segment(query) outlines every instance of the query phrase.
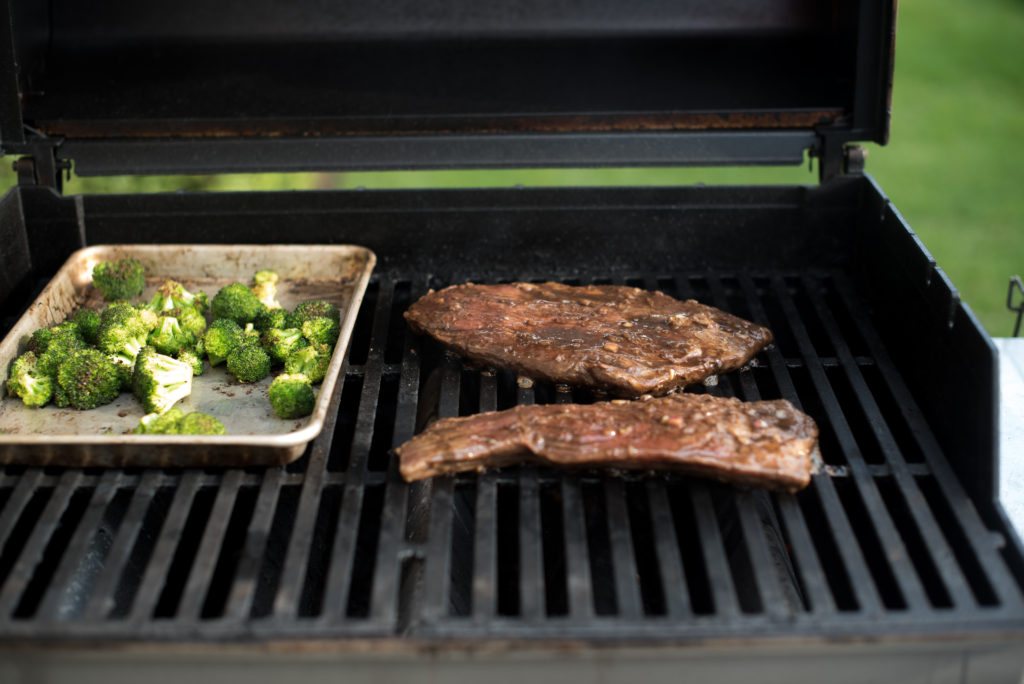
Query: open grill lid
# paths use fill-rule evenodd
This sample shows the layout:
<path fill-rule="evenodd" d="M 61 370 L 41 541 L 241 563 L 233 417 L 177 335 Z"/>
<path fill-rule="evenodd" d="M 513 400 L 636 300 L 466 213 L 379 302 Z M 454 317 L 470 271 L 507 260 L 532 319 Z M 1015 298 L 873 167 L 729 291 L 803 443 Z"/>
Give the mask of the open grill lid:
<path fill-rule="evenodd" d="M 893 1 L 734 0 L 730 2 L 639 0 L 632 2 L 478 2 L 472 0 L 311 3 L 182 1 L 170 4 L 119 0 L 96 7 L 63 0 L 45 4 L 12 0 L 1 27 L 0 140 L 4 153 L 34 154 L 39 147 L 56 148 L 56 158 L 72 159 L 79 175 L 332 169 L 801 163 L 806 149 L 821 157 L 824 178 L 842 172 L 843 143 L 856 140 L 886 141 L 894 23 Z"/>

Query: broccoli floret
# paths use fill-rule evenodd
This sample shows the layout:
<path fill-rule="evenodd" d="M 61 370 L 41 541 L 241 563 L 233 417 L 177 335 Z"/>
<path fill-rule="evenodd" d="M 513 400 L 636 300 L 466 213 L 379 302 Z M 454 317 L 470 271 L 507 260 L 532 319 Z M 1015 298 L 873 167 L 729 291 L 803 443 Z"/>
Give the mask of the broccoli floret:
<path fill-rule="evenodd" d="M 243 341 L 243 330 L 233 319 L 218 319 L 212 322 L 203 338 L 206 354 L 212 366 L 216 366 L 223 362 L 227 357 Z"/>
<path fill-rule="evenodd" d="M 94 349 L 88 348 L 77 351 L 59 365 L 57 376 L 58 384 L 65 394 L 69 405 L 77 409 L 91 409 L 111 402 L 119 395 L 121 388 L 121 377 L 116 365 L 104 354 Z"/>
<path fill-rule="evenodd" d="M 309 415 L 312 411 L 315 403 L 314 395 L 309 378 L 302 374 L 286 374 L 277 375 L 271 384 L 268 393 L 269 399 L 276 415 L 280 418 L 296 418 Z"/>
<path fill-rule="evenodd" d="M 190 394 L 193 374 L 191 366 L 187 363 L 159 353 L 153 347 L 146 347 L 140 352 L 136 362 L 132 382 L 132 390 L 142 403 L 147 413 L 164 413 L 179 400 Z"/>
<path fill-rule="evenodd" d="M 160 321 L 156 329 L 149 334 L 147 344 L 152 345 L 160 354 L 175 355 L 181 350 L 192 346 L 195 342 L 195 335 L 182 330 L 177 317 L 166 315 L 160 317 Z"/>
<path fill-rule="evenodd" d="M 285 360 L 285 372 L 289 374 L 303 374 L 314 384 L 321 382 L 324 378 L 331 360 L 332 348 L 322 345 L 312 345 L 296 350 L 289 354 Z"/>
<path fill-rule="evenodd" d="M 180 434 L 199 435 L 219 435 L 226 434 L 226 429 L 222 422 L 213 416 L 198 412 L 187 413 L 179 422 L 178 427 Z"/>
<path fill-rule="evenodd" d="M 94 285 L 103 295 L 107 301 L 126 300 L 139 296 L 143 292 L 145 285 L 145 274 L 142 264 L 137 260 L 130 258 L 109 262 L 101 262 L 94 267 L 92 276 Z"/>
<path fill-rule="evenodd" d="M 228 318 L 233 320 L 240 325 L 253 322 L 264 306 L 252 291 L 242 283 L 232 283 L 222 288 L 213 298 L 211 302 L 211 311 L 214 319 Z"/>
<path fill-rule="evenodd" d="M 138 310 L 125 303 L 113 303 L 104 310 L 100 317 L 100 325 L 95 347 L 106 354 L 120 357 L 119 362 L 132 367 L 139 352 L 145 346 L 148 335 L 146 324 Z"/>
<path fill-rule="evenodd" d="M 173 316 L 178 319 L 179 324 L 184 331 L 191 334 L 198 340 L 205 333 L 207 326 L 206 320 L 203 314 L 193 307 L 179 307 L 166 312 L 165 315 Z"/>
<path fill-rule="evenodd" d="M 300 329 L 281 329 L 273 328 L 263 333 L 261 343 L 270 356 L 273 362 L 280 364 L 284 362 L 288 355 L 292 352 L 308 345 Z"/>
<path fill-rule="evenodd" d="M 132 430 L 133 434 L 180 434 L 179 424 L 184 415 L 180 408 L 173 407 L 163 414 L 157 413 L 149 413 L 141 418 L 138 426 Z"/>
<path fill-rule="evenodd" d="M 50 328 L 41 328 L 33 332 L 26 344 L 26 351 L 32 351 L 38 355 L 45 352 L 53 333 Z"/>
<path fill-rule="evenodd" d="M 34 352 L 29 351 L 24 353 L 12 362 L 8 380 L 6 385 L 8 393 L 19 397 L 28 406 L 40 407 L 49 402 L 52 396 L 54 383 L 52 378 L 38 370 L 37 365 L 38 358 Z"/>
<path fill-rule="evenodd" d="M 276 298 L 277 292 L 277 283 L 280 277 L 274 270 L 264 269 L 254 273 L 251 290 L 266 307 L 272 309 L 279 309 L 281 307 Z"/>
<path fill-rule="evenodd" d="M 198 376 L 202 375 L 203 371 L 203 363 L 202 358 L 198 353 L 191 349 L 181 349 L 176 356 L 178 360 L 188 363 L 192 367 L 193 375 Z"/>
<path fill-rule="evenodd" d="M 271 360 L 269 356 L 257 340 L 243 342 L 228 355 L 226 364 L 227 370 L 241 382 L 256 382 L 269 375 L 271 368 Z"/>
<path fill-rule="evenodd" d="M 303 324 L 301 329 L 303 335 L 311 344 L 322 344 L 333 345 L 337 342 L 340 332 L 339 324 L 336 320 L 325 317 L 319 317 L 306 320 Z"/>
<path fill-rule="evenodd" d="M 51 333 L 44 352 L 38 355 L 37 367 L 40 372 L 56 380 L 58 367 L 66 360 L 76 352 L 88 348 L 77 325 L 69 320 L 50 329 Z"/>
<path fill-rule="evenodd" d="M 136 308 L 147 331 L 152 332 L 158 325 L 160 317 L 156 312 L 144 306 L 136 307 Z"/>
<path fill-rule="evenodd" d="M 273 329 L 284 329 L 288 314 L 281 308 L 265 308 L 258 314 L 253 323 L 256 330 L 263 332 Z"/>
<path fill-rule="evenodd" d="M 205 293 L 201 292 L 193 293 L 184 288 L 180 282 L 168 279 L 157 290 L 146 306 L 150 310 L 159 313 L 169 311 L 176 308 L 195 308 L 199 313 L 203 313 L 208 305 L 208 299 Z"/>
<path fill-rule="evenodd" d="M 123 356 L 118 354 L 107 354 L 107 358 L 114 363 L 118 371 L 118 375 L 120 383 L 120 388 L 122 391 L 131 389 L 131 381 L 134 368 L 134 360 L 130 360 Z"/>
<path fill-rule="evenodd" d="M 100 323 L 100 317 L 98 313 L 89 309 L 81 309 L 74 315 L 73 320 L 78 327 L 85 342 L 94 345 L 97 339 Z"/>
<path fill-rule="evenodd" d="M 288 321 L 288 327 L 292 327 L 301 328 L 303 323 L 307 320 L 320 317 L 330 318 L 337 322 L 340 322 L 340 310 L 333 304 L 324 300 L 310 300 L 301 303 L 297 306 L 290 315 Z"/>

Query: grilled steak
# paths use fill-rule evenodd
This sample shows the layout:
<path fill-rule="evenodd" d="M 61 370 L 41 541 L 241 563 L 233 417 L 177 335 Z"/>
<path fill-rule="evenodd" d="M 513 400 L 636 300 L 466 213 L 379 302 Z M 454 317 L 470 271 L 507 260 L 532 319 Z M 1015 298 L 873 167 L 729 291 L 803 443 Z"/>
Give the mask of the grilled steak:
<path fill-rule="evenodd" d="M 620 396 L 665 393 L 742 366 L 773 339 L 770 330 L 694 300 L 680 301 L 661 293 L 620 286 L 572 286 L 555 283 L 514 283 L 498 285 L 463 284 L 428 293 L 410 306 L 404 317 L 415 332 L 428 335 L 480 365 L 513 370 L 534 379 L 601 389 Z"/>
<path fill-rule="evenodd" d="M 813 420 L 785 400 L 751 402 L 679 392 L 664 397 L 633 401 L 617 400 L 586 405 L 572 404 L 523 405 L 506 410 L 438 420 L 397 449 L 402 476 L 409 481 L 450 473 L 534 462 L 552 465 L 582 468 L 607 467 L 624 469 L 667 470 L 714 478 L 725 482 L 794 491 L 807 485 L 817 457 L 817 427 Z"/>

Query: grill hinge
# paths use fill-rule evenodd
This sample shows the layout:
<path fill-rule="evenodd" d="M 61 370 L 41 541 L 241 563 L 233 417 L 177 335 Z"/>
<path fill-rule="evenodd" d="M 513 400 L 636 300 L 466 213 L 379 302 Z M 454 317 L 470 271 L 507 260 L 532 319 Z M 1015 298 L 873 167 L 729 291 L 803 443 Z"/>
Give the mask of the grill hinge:
<path fill-rule="evenodd" d="M 25 156 L 18 159 L 12 165 L 18 177 L 18 184 L 22 186 L 34 185 L 54 188 L 58 193 L 62 193 L 64 173 L 70 180 L 71 160 L 57 159 L 54 148 L 48 145 L 35 147 L 30 156 Z"/>
<path fill-rule="evenodd" d="M 819 158 L 819 181 L 823 183 L 834 177 L 842 175 L 862 175 L 864 171 L 868 150 L 861 145 L 843 142 L 841 137 L 834 135 L 819 135 L 820 142 L 819 146 L 810 150 L 810 156 Z"/>

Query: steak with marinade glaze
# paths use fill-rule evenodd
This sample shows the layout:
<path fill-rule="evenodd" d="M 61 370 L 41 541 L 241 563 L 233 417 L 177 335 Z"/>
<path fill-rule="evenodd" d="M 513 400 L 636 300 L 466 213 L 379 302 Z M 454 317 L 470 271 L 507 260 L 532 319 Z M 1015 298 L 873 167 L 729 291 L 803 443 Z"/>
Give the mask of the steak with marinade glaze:
<path fill-rule="evenodd" d="M 685 393 L 632 401 L 618 400 L 585 405 L 575 404 L 522 405 L 506 410 L 438 420 L 397 449 L 402 477 L 408 481 L 457 472 L 528 463 L 578 468 L 608 467 L 622 469 L 665 470 L 707 477 L 736 484 L 795 491 L 807 486 L 816 463 L 818 428 L 812 419 L 785 400 L 742 402 L 737 399 Z"/>
<path fill-rule="evenodd" d="M 773 338 L 768 329 L 694 300 L 680 301 L 660 292 L 613 285 L 573 286 L 550 282 L 541 284 L 517 283 L 494 285 L 463 284 L 428 293 L 410 306 L 404 317 L 415 332 L 431 336 L 479 365 L 513 370 L 529 378 L 605 390 L 620 396 L 659 395 L 743 366 Z"/>

